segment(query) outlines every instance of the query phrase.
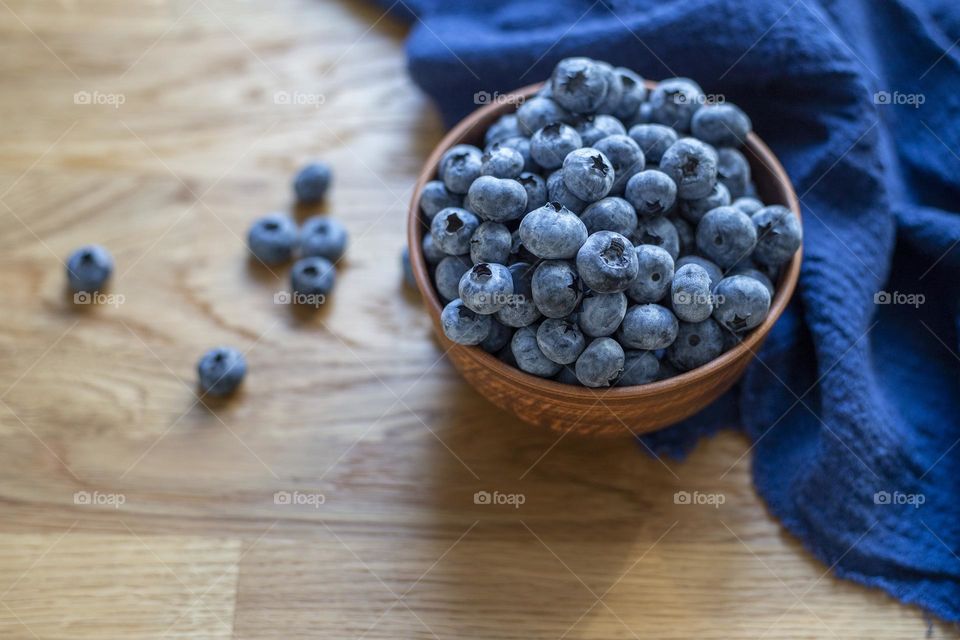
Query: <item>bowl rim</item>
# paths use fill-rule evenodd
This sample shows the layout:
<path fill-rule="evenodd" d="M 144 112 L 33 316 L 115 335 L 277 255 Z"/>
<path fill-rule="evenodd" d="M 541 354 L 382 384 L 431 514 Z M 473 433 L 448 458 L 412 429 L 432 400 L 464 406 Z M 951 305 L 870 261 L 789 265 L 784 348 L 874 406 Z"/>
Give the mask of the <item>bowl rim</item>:
<path fill-rule="evenodd" d="M 786 308 L 798 284 L 803 251 L 802 243 L 781 276 L 766 319 L 749 333 L 740 343 L 704 365 L 670 378 L 646 384 L 617 387 L 590 388 L 567 384 L 529 374 L 502 361 L 478 347 L 454 344 L 439 329 L 439 317 L 444 306 L 435 291 L 422 250 L 423 229 L 428 229 L 421 219 L 419 203 L 424 184 L 435 179 L 440 159 L 449 148 L 460 143 L 489 118 L 514 112 L 523 101 L 538 92 L 544 83 L 534 83 L 511 92 L 498 102 L 487 104 L 472 112 L 450 129 L 430 153 L 416 182 L 407 216 L 407 236 L 409 255 L 415 281 L 431 317 L 435 333 L 447 352 L 456 349 L 479 365 L 501 376 L 504 381 L 520 386 L 537 387 L 543 392 L 585 401 L 614 400 L 652 397 L 696 385 L 728 368 L 744 357 L 756 358 L 756 351 Z M 793 212 L 802 226 L 799 202 L 791 181 L 778 159 L 760 137 L 750 131 L 744 146 L 772 175 L 786 206 Z M 658 83 L 646 80 L 648 90 Z"/>

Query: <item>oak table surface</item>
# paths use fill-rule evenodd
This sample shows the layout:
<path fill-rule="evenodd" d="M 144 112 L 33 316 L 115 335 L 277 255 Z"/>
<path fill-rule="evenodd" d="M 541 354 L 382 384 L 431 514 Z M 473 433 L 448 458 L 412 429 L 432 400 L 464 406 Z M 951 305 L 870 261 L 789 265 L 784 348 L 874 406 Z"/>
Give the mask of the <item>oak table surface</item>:
<path fill-rule="evenodd" d="M 433 340 L 428 317 L 399 281 L 405 210 L 418 169 L 442 133 L 438 117 L 404 72 L 402 26 L 372 9 L 325 0 L 228 1 L 4 0 L 0 4 L 0 132 L 0 623 L 0 637 L 17 639 L 266 638 L 956 638 L 956 632 L 883 595 L 836 579 L 773 521 L 751 487 L 749 443 L 731 432 L 702 443 L 686 463 L 650 458 L 628 437 L 592 441 L 534 429 L 493 408 L 462 382 Z M 302 160 L 324 157 L 336 168 L 335 187 L 322 210 L 344 221 L 353 238 L 334 297 L 316 313 L 299 313 L 273 299 L 286 288 L 286 269 L 266 269 L 247 258 L 242 239 L 253 216 L 290 206 L 289 177 Z M 246 350 L 251 372 L 240 395 L 227 403 L 198 403 L 192 369 L 200 352 L 220 343 Z M 98 305 L 76 305 L 64 291 L 63 260 L 74 247 L 93 241 L 109 246 L 118 264 L 112 287 Z M 714 505 L 675 504 L 678 490 L 713 498 Z M 488 491 L 495 505 L 474 498 Z"/>

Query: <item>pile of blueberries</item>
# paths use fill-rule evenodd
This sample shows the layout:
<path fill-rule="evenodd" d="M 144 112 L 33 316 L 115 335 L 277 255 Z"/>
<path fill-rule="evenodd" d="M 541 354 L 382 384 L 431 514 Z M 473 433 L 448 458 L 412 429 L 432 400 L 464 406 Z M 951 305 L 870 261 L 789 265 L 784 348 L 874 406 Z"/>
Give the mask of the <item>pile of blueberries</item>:
<path fill-rule="evenodd" d="M 424 224 L 430 226 L 421 246 L 439 295 L 446 304 L 440 319 L 447 338 L 462 345 L 476 345 L 528 373 L 566 383 L 597 387 L 645 384 L 702 366 L 723 353 L 766 319 L 781 268 L 801 246 L 801 227 L 791 210 L 779 205 L 766 206 L 757 198 L 746 157 L 740 150 L 753 126 L 748 116 L 734 104 L 708 100 L 699 85 L 686 78 L 667 79 L 649 91 L 636 72 L 579 56 L 560 61 L 542 90 L 512 113 L 501 117 L 485 134 L 485 149 L 460 143 L 447 151 L 440 161 L 437 179 L 426 184 L 419 202 Z"/>

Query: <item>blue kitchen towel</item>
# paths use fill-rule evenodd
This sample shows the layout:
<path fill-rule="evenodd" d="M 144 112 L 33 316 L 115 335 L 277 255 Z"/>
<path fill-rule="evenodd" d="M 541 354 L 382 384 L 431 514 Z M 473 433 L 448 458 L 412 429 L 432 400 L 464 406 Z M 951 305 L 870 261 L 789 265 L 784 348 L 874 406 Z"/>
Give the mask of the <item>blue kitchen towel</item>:
<path fill-rule="evenodd" d="M 948 620 L 960 620 L 960 363 L 957 353 L 960 312 L 960 20 L 957 0 L 602 0 L 378 0 L 412 25 L 407 46 L 411 76 L 435 101 L 448 125 L 476 108 L 475 92 L 504 92 L 546 78 L 559 58 L 583 54 L 635 69 L 649 79 L 688 75 L 706 90 L 743 106 L 786 167 L 801 199 L 805 229 L 804 263 L 798 293 L 736 390 L 697 417 L 644 440 L 658 452 L 682 456 L 701 435 L 738 423 L 750 439 L 754 481 L 770 509 L 817 557 L 840 576 L 877 587 Z"/>

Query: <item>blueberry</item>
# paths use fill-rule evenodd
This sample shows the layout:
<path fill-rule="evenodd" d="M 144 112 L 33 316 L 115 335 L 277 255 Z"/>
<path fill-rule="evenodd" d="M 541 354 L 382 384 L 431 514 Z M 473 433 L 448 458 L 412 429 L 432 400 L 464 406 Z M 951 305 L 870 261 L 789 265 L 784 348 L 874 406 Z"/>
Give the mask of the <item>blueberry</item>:
<path fill-rule="evenodd" d="M 558 374 L 553 379 L 561 384 L 565 384 L 577 386 L 583 386 L 577 378 L 574 367 L 567 366 L 563 366 Z"/>
<path fill-rule="evenodd" d="M 302 203 L 309 204 L 317 203 L 323 199 L 331 183 L 332 177 L 332 171 L 327 164 L 320 162 L 313 162 L 304 166 L 296 175 L 293 184 L 293 189 L 297 200 Z"/>
<path fill-rule="evenodd" d="M 623 292 L 607 293 L 598 293 L 591 291 L 587 291 L 582 300 L 578 320 L 579 325 L 584 334 L 591 337 L 598 337 L 609 336 L 616 332 L 624 317 L 627 309 L 627 299 Z"/>
<path fill-rule="evenodd" d="M 545 169 L 555 169 L 561 166 L 567 154 L 583 146 L 580 134 L 569 125 L 558 122 L 553 122 L 536 131 L 530 139 L 530 151 L 531 157 L 537 164 Z"/>
<path fill-rule="evenodd" d="M 710 286 L 711 291 L 723 277 L 723 271 L 716 264 L 705 258 L 695 255 L 686 255 L 675 261 L 675 271 L 688 264 L 694 264 L 699 266 L 706 271 L 710 279 Z"/>
<path fill-rule="evenodd" d="M 556 65 L 551 78 L 550 85 L 553 99 L 564 108 L 571 112 L 581 114 L 593 113 L 602 105 L 607 93 L 612 74 L 611 70 L 586 57 L 575 57 L 562 60 Z"/>
<path fill-rule="evenodd" d="M 674 366 L 669 360 L 670 359 L 665 357 L 660 359 L 659 366 L 659 370 L 657 378 L 658 381 L 675 377 L 683 372 Z"/>
<path fill-rule="evenodd" d="M 507 326 L 516 328 L 531 325 L 540 318 L 541 314 L 533 299 L 532 284 L 534 269 L 529 263 L 517 262 L 508 267 L 513 283 L 513 294 L 506 303 L 495 315 L 496 319 L 501 323 Z"/>
<path fill-rule="evenodd" d="M 300 234 L 300 257 L 310 257 L 317 256 L 326 258 L 333 262 L 338 261 L 343 255 L 346 249 L 348 240 L 348 234 L 344 226 L 336 220 L 324 217 L 316 216 L 309 218 L 303 223 Z"/>
<path fill-rule="evenodd" d="M 540 313 L 549 318 L 566 317 L 572 313 L 580 302 L 582 295 L 582 286 L 580 276 L 569 262 L 558 260 L 545 260 L 537 266 L 532 277 L 531 288 L 533 300 Z"/>
<path fill-rule="evenodd" d="M 800 247 L 802 240 L 802 231 L 798 218 L 786 207 L 779 205 L 774 205 L 764 208 L 753 214 L 751 219 L 756 229 L 757 242 L 753 257 L 761 264 L 773 266 L 780 266 L 789 260 Z"/>
<path fill-rule="evenodd" d="M 628 135 L 636 142 L 644 154 L 647 163 L 659 163 L 665 151 L 679 139 L 677 131 L 668 126 L 652 123 L 634 125 L 629 130 Z"/>
<path fill-rule="evenodd" d="M 515 114 L 507 114 L 500 117 L 486 132 L 484 138 L 484 145 L 490 145 L 501 142 L 505 139 L 524 135 L 520 128 L 517 115 Z"/>
<path fill-rule="evenodd" d="M 489 353 L 496 353 L 501 351 L 509 345 L 513 335 L 513 329 L 491 319 L 490 330 L 486 338 L 479 345 L 483 350 Z"/>
<path fill-rule="evenodd" d="M 470 255 L 473 263 L 491 262 L 501 264 L 507 263 L 512 246 L 512 234 L 504 224 L 493 222 L 483 222 L 474 233 L 470 241 Z"/>
<path fill-rule="evenodd" d="M 290 273 L 292 291 L 302 296 L 326 296 L 331 292 L 335 284 L 336 271 L 334 266 L 328 259 L 321 257 L 304 257 L 295 262 Z"/>
<path fill-rule="evenodd" d="M 729 272 L 729 276 L 743 276 L 753 278 L 762 284 L 768 291 L 771 298 L 775 295 L 775 287 L 770 277 L 764 273 L 756 269 L 747 267 L 735 268 Z"/>
<path fill-rule="evenodd" d="M 704 94 L 698 84 L 688 78 L 671 78 L 660 82 L 650 95 L 651 113 L 651 121 L 672 127 L 681 132 L 689 131 L 692 117 L 704 101 Z"/>
<path fill-rule="evenodd" d="M 635 247 L 638 263 L 638 274 L 626 291 L 631 300 L 643 304 L 660 302 L 670 289 L 674 274 L 674 260 L 668 252 L 661 247 L 653 245 L 639 245 Z"/>
<path fill-rule="evenodd" d="M 401 264 L 404 284 L 411 288 L 416 289 L 416 282 L 412 266 L 408 247 L 403 247 L 401 254 Z"/>
<path fill-rule="evenodd" d="M 471 310 L 459 299 L 455 299 L 446 305 L 441 313 L 441 325 L 445 335 L 452 342 L 463 345 L 477 345 L 483 342 L 489 335 L 493 321 L 490 316 L 478 314 Z"/>
<path fill-rule="evenodd" d="M 766 319 L 771 302 L 771 294 L 766 285 L 759 280 L 745 275 L 736 275 L 724 279 L 719 283 L 716 290 L 718 301 L 713 315 L 714 319 L 731 332 L 738 333 L 747 331 L 756 327 Z"/>
<path fill-rule="evenodd" d="M 511 252 L 508 261 L 511 264 L 518 262 L 524 262 L 532 264 L 539 262 L 539 258 L 536 256 L 525 247 L 520 237 L 519 229 L 515 229 L 511 235 Z"/>
<path fill-rule="evenodd" d="M 245 376 L 247 369 L 247 363 L 242 353 L 233 347 L 217 347 L 206 352 L 199 361 L 197 366 L 199 385 L 204 395 L 215 397 L 223 397 L 232 394 L 240 384 Z"/>
<path fill-rule="evenodd" d="M 678 321 L 674 314 L 666 307 L 656 304 L 645 304 L 629 307 L 617 335 L 619 341 L 625 348 L 651 350 L 667 348 L 676 338 L 678 327 Z"/>
<path fill-rule="evenodd" d="M 587 228 L 578 216 L 557 202 L 551 202 L 538 209 L 527 214 L 520 223 L 519 232 L 520 238 L 524 246 L 537 257 L 545 259 L 567 259 L 575 257 L 578 251 L 587 239 Z"/>
<path fill-rule="evenodd" d="M 527 209 L 527 196 L 525 188 L 516 180 L 489 176 L 481 176 L 475 180 L 469 188 L 466 200 L 467 206 L 483 219 L 499 222 L 518 219 L 522 216 Z"/>
<path fill-rule="evenodd" d="M 624 89 L 621 75 L 616 73 L 612 65 L 604 61 L 594 60 L 594 63 L 602 68 L 607 78 L 607 92 L 601 104 L 597 107 L 596 112 L 599 114 L 612 114 L 616 107 L 619 105 L 622 98 Z"/>
<path fill-rule="evenodd" d="M 694 225 L 698 224 L 704 215 L 709 211 L 718 207 L 731 205 L 731 196 L 727 187 L 722 183 L 718 182 L 706 197 L 689 200 L 680 200 L 678 208 L 681 216 L 686 220 Z"/>
<path fill-rule="evenodd" d="M 472 266 L 470 260 L 465 256 L 447 256 L 440 261 L 435 270 L 434 279 L 437 290 L 441 298 L 445 301 L 449 301 L 457 298 L 459 294 L 459 282 L 462 277 Z"/>
<path fill-rule="evenodd" d="M 71 254 L 66 263 L 67 278 L 70 289 L 75 293 L 91 293 L 98 292 L 103 288 L 113 272 L 114 263 L 112 257 L 106 249 L 98 245 L 87 245 L 78 249 Z"/>
<path fill-rule="evenodd" d="M 678 268 L 675 273 L 671 287 L 671 298 L 673 311 L 679 319 L 688 322 L 700 322 L 710 317 L 713 311 L 714 298 L 711 291 L 711 277 L 704 268 L 696 264 L 690 263 Z"/>
<path fill-rule="evenodd" d="M 746 214 L 751 216 L 764 207 L 761 201 L 753 197 L 744 196 L 737 198 L 732 202 L 732 206 L 736 207 Z"/>
<path fill-rule="evenodd" d="M 751 120 L 740 108 L 731 103 L 705 105 L 698 109 L 691 119 L 691 130 L 694 136 L 714 146 L 735 147 L 745 144 L 747 136 L 752 128 Z"/>
<path fill-rule="evenodd" d="M 751 179 L 751 172 L 749 164 L 746 158 L 740 151 L 730 148 L 722 148 L 717 151 L 718 159 L 717 169 L 718 173 L 718 180 L 726 186 L 730 193 L 731 198 L 735 199 L 744 196 L 747 192 Z"/>
<path fill-rule="evenodd" d="M 470 247 L 470 239 L 480 224 L 479 219 L 472 213 L 464 209 L 449 207 L 438 213 L 431 222 L 431 228 L 430 232 L 437 247 L 449 255 L 463 255 L 469 253 Z"/>
<path fill-rule="evenodd" d="M 428 233 L 425 233 L 421 244 L 424 257 L 426 262 L 431 265 L 434 265 L 440 262 L 447 255 L 434 244 L 432 236 Z"/>
<path fill-rule="evenodd" d="M 622 235 L 611 231 L 599 231 L 589 236 L 576 255 L 576 265 L 584 284 L 593 291 L 601 293 L 612 293 L 626 290 L 638 274 L 638 265 L 636 253 L 630 241 Z"/>
<path fill-rule="evenodd" d="M 253 256 L 266 265 L 276 265 L 288 261 L 292 256 L 298 237 L 298 230 L 294 221 L 287 215 L 280 213 L 272 213 L 258 219 L 253 223 L 248 232 L 248 246 Z"/>
<path fill-rule="evenodd" d="M 674 224 L 667 218 L 662 216 L 655 218 L 640 220 L 632 238 L 633 242 L 638 245 L 642 244 L 659 246 L 668 252 L 675 261 L 679 256 L 679 235 Z"/>
<path fill-rule="evenodd" d="M 641 124 L 655 124 L 652 120 L 652 107 L 649 102 L 642 102 L 640 105 L 634 117 L 630 122 L 624 121 L 630 128 Z"/>
<path fill-rule="evenodd" d="M 695 229 L 690 223 L 677 215 L 672 215 L 667 217 L 674 227 L 677 233 L 679 245 L 679 254 L 683 255 L 696 251 Z"/>
<path fill-rule="evenodd" d="M 530 136 L 551 123 L 564 123 L 572 120 L 572 115 L 566 110 L 549 97 L 538 96 L 524 102 L 518 109 L 516 113 L 519 129 L 523 135 Z"/>
<path fill-rule="evenodd" d="M 612 188 L 615 180 L 614 170 L 608 159 L 602 152 L 590 147 L 585 147 L 570 152 L 563 161 L 562 169 L 564 182 L 573 195 L 587 202 L 593 202 L 606 196 Z"/>
<path fill-rule="evenodd" d="M 676 201 L 677 195 L 676 183 L 666 174 L 658 170 L 650 170 L 640 171 L 628 180 L 625 190 L 625 197 L 634 208 L 639 218 L 651 218 L 663 215 L 671 209 Z"/>
<path fill-rule="evenodd" d="M 527 194 L 527 199 L 526 212 L 532 211 L 546 204 L 548 198 L 546 181 L 539 174 L 528 172 L 524 172 L 516 179 L 525 190 Z"/>
<path fill-rule="evenodd" d="M 757 242 L 757 231 L 751 218 L 735 207 L 726 206 L 711 210 L 703 217 L 697 228 L 697 245 L 700 253 L 722 268 L 729 268 L 750 255 Z"/>
<path fill-rule="evenodd" d="M 601 152 L 609 161 L 614 171 L 615 179 L 611 192 L 619 195 L 624 192 L 627 183 L 632 176 L 644 170 L 645 166 L 645 157 L 638 144 L 631 137 L 624 135 L 612 135 L 601 139 L 594 144 L 594 148 Z"/>
<path fill-rule="evenodd" d="M 689 371 L 716 359 L 724 350 L 723 331 L 720 327 L 711 317 L 702 322 L 694 323 L 681 323 L 676 339 L 667 351 L 667 360 L 680 371 Z"/>
<path fill-rule="evenodd" d="M 647 96 L 647 90 L 643 78 L 631 70 L 623 67 L 614 68 L 614 73 L 619 77 L 622 88 L 622 95 L 618 105 L 613 109 L 612 114 L 622 120 L 634 118 Z"/>
<path fill-rule="evenodd" d="M 550 174 L 547 179 L 548 202 L 558 202 L 568 209 L 579 215 L 585 210 L 589 203 L 577 197 L 569 190 L 564 181 L 562 168 Z"/>
<path fill-rule="evenodd" d="M 660 372 L 660 363 L 653 352 L 644 350 L 625 350 L 624 370 L 621 376 L 616 382 L 616 386 L 628 386 L 646 384 L 657 380 Z"/>
<path fill-rule="evenodd" d="M 717 180 L 717 153 L 713 148 L 694 138 L 681 138 L 665 151 L 660 162 L 660 170 L 670 176 L 677 185 L 678 197 L 686 199 L 694 199 L 706 197 L 711 193 Z"/>
<path fill-rule="evenodd" d="M 495 142 L 482 154 L 481 174 L 498 178 L 516 178 L 523 172 L 525 163 L 523 155 L 515 149 Z"/>
<path fill-rule="evenodd" d="M 449 192 L 441 181 L 435 180 L 426 183 L 423 188 L 420 199 L 420 207 L 426 221 L 428 222 L 441 210 L 448 207 L 462 207 L 463 199 L 460 195 Z"/>
<path fill-rule="evenodd" d="M 587 206 L 580 217 L 584 223 L 589 234 L 604 230 L 618 233 L 624 236 L 630 236 L 637 227 L 637 215 L 632 205 L 621 197 L 606 197 Z"/>
<path fill-rule="evenodd" d="M 556 375 L 564 366 L 551 360 L 543 353 L 538 344 L 537 337 L 537 328 L 528 326 L 516 330 L 511 341 L 511 350 L 519 368 L 527 373 L 546 378 Z"/>
<path fill-rule="evenodd" d="M 457 194 L 466 194 L 471 184 L 481 175 L 482 161 L 482 152 L 474 146 L 460 144 L 451 148 L 442 156 L 439 167 L 439 176 L 448 191 Z"/>
<path fill-rule="evenodd" d="M 576 322 L 568 318 L 548 318 L 541 323 L 537 331 L 537 342 L 540 349 L 549 359 L 560 364 L 571 364 L 575 362 L 586 346 L 586 339 Z"/>
<path fill-rule="evenodd" d="M 578 379 L 582 384 L 588 387 L 608 387 L 616 381 L 623 373 L 625 356 L 623 348 L 614 339 L 607 337 L 601 337 L 593 340 L 585 349 L 576 361 L 575 372 Z"/>
<path fill-rule="evenodd" d="M 465 306 L 477 313 L 484 315 L 491 315 L 503 307 L 513 293 L 513 283 L 512 276 L 507 267 L 499 264 L 487 263 L 480 263 L 475 265 L 462 276 L 458 286 L 459 295 Z"/>
<path fill-rule="evenodd" d="M 623 124 L 615 117 L 601 114 L 593 116 L 581 116 L 574 120 L 573 125 L 576 130 L 580 134 L 583 146 L 592 147 L 595 143 L 604 138 L 614 135 L 626 135 L 626 130 Z"/>
<path fill-rule="evenodd" d="M 539 171 L 539 167 L 532 159 L 530 152 L 530 139 L 526 137 L 511 137 L 503 140 L 498 143 L 501 147 L 505 147 L 514 150 L 520 154 L 524 161 L 523 170 L 527 172 L 532 172 Z"/>

